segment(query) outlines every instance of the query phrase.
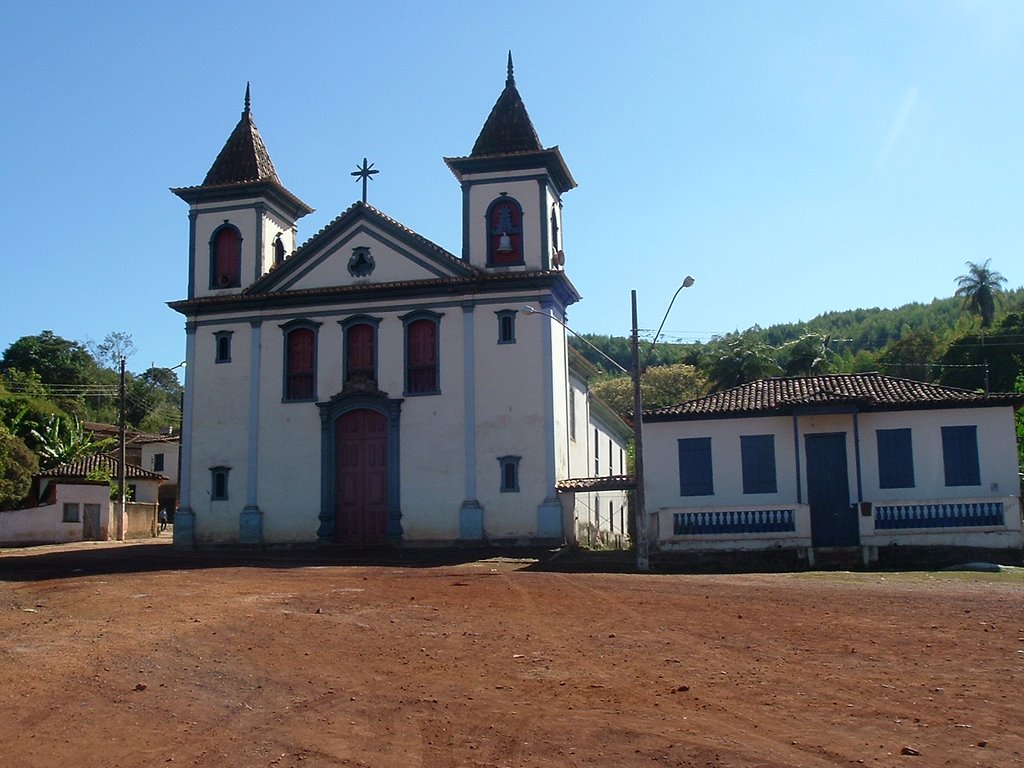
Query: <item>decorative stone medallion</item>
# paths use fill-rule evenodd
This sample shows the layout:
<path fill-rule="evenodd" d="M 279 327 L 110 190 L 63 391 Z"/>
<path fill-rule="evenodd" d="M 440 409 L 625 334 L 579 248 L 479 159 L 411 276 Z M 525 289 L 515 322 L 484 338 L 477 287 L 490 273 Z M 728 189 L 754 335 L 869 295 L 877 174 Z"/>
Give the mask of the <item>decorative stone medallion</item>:
<path fill-rule="evenodd" d="M 375 263 L 370 251 L 369 247 L 361 246 L 353 247 L 353 252 L 348 262 L 348 270 L 351 275 L 355 277 L 365 277 L 371 274 L 375 267 Z"/>

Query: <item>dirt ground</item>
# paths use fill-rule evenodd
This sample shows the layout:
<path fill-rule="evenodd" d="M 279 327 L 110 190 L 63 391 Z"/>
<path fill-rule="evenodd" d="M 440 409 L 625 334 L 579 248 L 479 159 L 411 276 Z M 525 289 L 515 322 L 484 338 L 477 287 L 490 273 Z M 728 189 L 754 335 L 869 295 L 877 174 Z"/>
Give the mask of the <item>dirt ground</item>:
<path fill-rule="evenodd" d="M 808 574 L 711 576 L 560 572 L 527 557 L 346 562 L 312 557 L 184 558 L 163 544 L 0 550 L 0 764 L 7 766 L 301 766 L 509 766 L 1024 766 L 1024 576 L 1020 574 Z"/>

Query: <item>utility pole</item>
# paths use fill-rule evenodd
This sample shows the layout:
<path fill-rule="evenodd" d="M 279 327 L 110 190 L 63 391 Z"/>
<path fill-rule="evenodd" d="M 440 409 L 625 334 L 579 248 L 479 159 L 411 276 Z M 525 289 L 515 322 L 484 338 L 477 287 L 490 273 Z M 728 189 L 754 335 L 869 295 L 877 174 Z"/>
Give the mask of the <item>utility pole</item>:
<path fill-rule="evenodd" d="M 636 562 L 638 571 L 645 572 L 650 569 L 648 552 L 647 521 L 644 487 L 642 404 L 641 387 L 641 371 L 639 359 L 639 338 L 636 290 L 631 291 L 632 310 L 632 330 L 631 337 L 634 444 L 634 470 L 635 484 L 634 501 L 636 508 L 635 514 L 636 540 Z"/>
<path fill-rule="evenodd" d="M 118 519 L 116 529 L 117 541 L 124 541 L 126 534 L 126 450 L 125 444 L 126 438 L 126 425 L 125 408 L 126 402 L 125 369 L 126 358 L 122 355 L 120 362 L 119 411 L 119 438 L 118 461 L 118 474 L 119 502 Z"/>

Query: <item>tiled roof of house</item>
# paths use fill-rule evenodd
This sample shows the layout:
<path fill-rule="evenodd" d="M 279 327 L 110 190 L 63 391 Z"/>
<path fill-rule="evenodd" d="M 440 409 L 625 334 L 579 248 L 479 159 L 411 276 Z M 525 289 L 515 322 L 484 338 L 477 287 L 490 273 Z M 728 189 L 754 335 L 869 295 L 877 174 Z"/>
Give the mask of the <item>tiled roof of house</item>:
<path fill-rule="evenodd" d="M 271 181 L 281 184 L 265 145 L 253 120 L 250 108 L 250 91 L 247 83 L 244 108 L 239 121 L 205 177 L 203 186 L 207 186 L 259 181 Z"/>
<path fill-rule="evenodd" d="M 39 473 L 40 477 L 84 479 L 94 472 L 106 470 L 110 472 L 112 478 L 117 478 L 117 461 L 114 457 L 104 454 L 100 454 L 79 459 L 75 461 L 65 463 L 53 468 Z M 159 474 L 126 462 L 125 467 L 125 478 L 130 479 L 141 479 L 163 481 L 167 479 Z"/>
<path fill-rule="evenodd" d="M 644 411 L 644 421 L 666 421 L 692 418 L 769 413 L 789 413 L 795 408 L 819 406 L 852 406 L 860 410 L 881 410 L 1009 405 L 1024 406 L 1024 395 L 1011 393 L 982 393 L 874 373 L 858 374 L 839 374 L 786 378 L 766 378 L 672 406 Z"/>
<path fill-rule="evenodd" d="M 633 475 L 611 475 L 602 477 L 586 478 L 571 478 L 556 482 L 556 491 L 595 492 L 613 490 L 635 490 L 635 479 Z"/>
<path fill-rule="evenodd" d="M 505 87 L 493 107 L 474 145 L 471 153 L 472 157 L 520 152 L 538 151 L 542 149 L 541 143 L 515 84 L 511 52 L 509 52 Z"/>

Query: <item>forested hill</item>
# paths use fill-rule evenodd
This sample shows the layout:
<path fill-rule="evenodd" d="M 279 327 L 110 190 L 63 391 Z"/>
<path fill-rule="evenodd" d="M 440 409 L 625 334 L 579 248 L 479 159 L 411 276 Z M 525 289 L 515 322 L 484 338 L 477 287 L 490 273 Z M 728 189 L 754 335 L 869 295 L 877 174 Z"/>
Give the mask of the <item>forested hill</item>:
<path fill-rule="evenodd" d="M 706 377 L 706 389 L 722 388 L 769 375 L 805 375 L 814 373 L 878 371 L 921 380 L 940 382 L 972 389 L 984 387 L 987 368 L 991 390 L 1011 389 L 1024 364 L 1024 287 L 1000 292 L 994 321 L 982 337 L 979 320 L 967 310 L 963 297 L 938 298 L 928 303 L 912 303 L 893 309 L 861 309 L 829 312 L 804 322 L 778 324 L 763 328 L 757 326 L 700 343 L 679 344 L 660 340 L 651 359 L 650 365 L 689 364 Z M 629 338 L 585 334 L 585 339 L 627 369 L 631 367 Z M 572 343 L 593 363 L 606 371 L 612 369 L 602 356 L 577 339 Z"/>

